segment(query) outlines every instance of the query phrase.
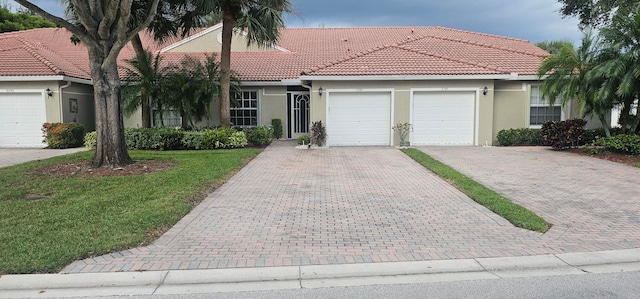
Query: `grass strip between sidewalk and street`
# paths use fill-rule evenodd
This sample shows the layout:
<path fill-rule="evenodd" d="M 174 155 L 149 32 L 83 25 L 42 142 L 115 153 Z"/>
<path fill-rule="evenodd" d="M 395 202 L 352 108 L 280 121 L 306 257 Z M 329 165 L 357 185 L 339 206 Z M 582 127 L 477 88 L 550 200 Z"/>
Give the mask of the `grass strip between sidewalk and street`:
<path fill-rule="evenodd" d="M 436 160 L 422 151 L 409 148 L 411 149 L 402 149 L 403 152 L 416 161 L 445 180 L 464 193 L 472 199 L 510 222 L 517 227 L 539 232 L 546 232 L 550 226 L 545 220 L 531 211 L 519 205 L 514 203 L 508 199 L 448 166 Z"/>
<path fill-rule="evenodd" d="M 231 150 L 190 151 L 129 151 L 134 160 L 166 160 L 176 165 L 171 168 L 143 175 L 88 178 L 72 177 L 63 178 L 33 173 L 38 169 L 63 163 L 79 163 L 89 161 L 93 153 L 88 151 L 39 161 L 34 161 L 0 169 L 0 274 L 46 273 L 57 272 L 73 261 L 149 244 L 170 228 L 193 209 L 194 205 L 260 153 L 261 149 L 235 149 Z"/>

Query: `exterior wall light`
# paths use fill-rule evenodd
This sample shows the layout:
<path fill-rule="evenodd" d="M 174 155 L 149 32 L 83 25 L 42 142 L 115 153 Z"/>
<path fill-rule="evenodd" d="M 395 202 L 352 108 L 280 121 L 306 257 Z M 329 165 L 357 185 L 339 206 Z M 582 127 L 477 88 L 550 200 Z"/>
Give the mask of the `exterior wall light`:
<path fill-rule="evenodd" d="M 324 91 L 322 87 L 321 86 L 318 90 L 319 96 L 322 96 L 323 92 Z"/>
<path fill-rule="evenodd" d="M 47 88 L 46 91 L 46 95 L 47 93 L 48 97 L 52 97 L 53 95 L 53 91 L 51 89 Z"/>
<path fill-rule="evenodd" d="M 483 95 L 487 95 L 488 91 L 488 87 L 486 85 L 483 90 Z"/>

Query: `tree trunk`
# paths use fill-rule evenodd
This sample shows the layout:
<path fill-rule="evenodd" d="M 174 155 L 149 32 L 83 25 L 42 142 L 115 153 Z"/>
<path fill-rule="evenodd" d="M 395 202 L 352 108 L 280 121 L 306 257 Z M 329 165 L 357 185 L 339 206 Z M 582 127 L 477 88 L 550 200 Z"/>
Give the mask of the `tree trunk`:
<path fill-rule="evenodd" d="M 118 166 L 122 166 L 133 163 L 126 146 L 124 135 L 124 128 L 122 112 L 120 107 L 121 85 L 116 61 L 104 64 L 105 59 L 101 49 L 89 48 L 90 66 L 94 83 L 94 97 L 96 113 L 96 127 L 97 141 L 96 150 L 92 159 L 92 163 L 93 167 L 100 167 L 104 165 Z"/>
<path fill-rule="evenodd" d="M 147 89 L 143 87 L 141 89 L 141 101 L 142 123 L 142 128 L 151 128 L 151 112 L 150 101 Z M 137 57 L 142 57 L 146 55 L 145 50 L 142 44 L 139 33 L 132 39 L 131 43 L 133 47 Z"/>
<path fill-rule="evenodd" d="M 230 122 L 230 85 L 231 69 L 230 65 L 231 57 L 231 45 L 233 30 L 235 23 L 234 13 L 225 11 L 223 15 L 222 40 L 222 44 L 220 60 L 220 90 L 221 94 L 220 101 L 220 125 L 224 127 L 229 127 L 231 123 Z"/>
<path fill-rule="evenodd" d="M 598 114 L 598 117 L 601 123 L 602 127 L 605 132 L 606 137 L 611 137 L 611 135 L 608 122 L 607 122 L 605 117 L 603 116 L 605 115 Z"/>

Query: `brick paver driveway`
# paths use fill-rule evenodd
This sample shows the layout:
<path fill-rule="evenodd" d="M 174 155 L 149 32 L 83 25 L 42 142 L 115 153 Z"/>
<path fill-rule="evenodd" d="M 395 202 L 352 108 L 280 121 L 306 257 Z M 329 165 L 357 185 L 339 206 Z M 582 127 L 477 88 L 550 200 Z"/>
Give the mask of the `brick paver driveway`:
<path fill-rule="evenodd" d="M 602 240 L 599 244 L 580 247 L 581 242 L 576 238 L 564 239 L 565 235 L 574 233 L 566 228 L 573 218 L 565 219 L 562 229 L 543 234 L 516 228 L 477 204 L 393 147 L 355 147 L 308 150 L 295 149 L 291 142 L 275 142 L 152 245 L 76 262 L 65 268 L 63 272 L 94 272 L 185 269 L 206 269 L 244 267 L 408 261 L 441 259 L 529 255 L 594 249 L 640 247 L 637 225 L 626 230 L 627 242 L 621 244 L 605 242 L 608 237 L 623 238 L 614 228 L 593 237 Z M 565 214 L 571 216 L 572 206 L 579 205 L 579 198 L 573 197 L 572 202 L 555 203 L 570 210 Z M 637 215 L 637 206 L 628 200 L 624 210 Z M 606 214 L 623 208 L 610 205 L 606 211 L 593 211 Z M 482 148 L 464 148 L 482 154 L 491 153 Z M 542 193 L 549 189 L 540 183 L 535 193 Z M 526 179 L 534 178 L 535 174 L 527 173 Z"/>

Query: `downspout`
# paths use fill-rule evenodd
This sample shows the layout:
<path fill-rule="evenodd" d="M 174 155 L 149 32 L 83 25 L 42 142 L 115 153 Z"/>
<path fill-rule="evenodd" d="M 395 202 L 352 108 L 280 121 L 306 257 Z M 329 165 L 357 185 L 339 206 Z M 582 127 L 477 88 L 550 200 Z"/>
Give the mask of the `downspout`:
<path fill-rule="evenodd" d="M 70 86 L 72 83 L 71 81 L 67 81 L 67 84 L 63 85 L 64 86 L 59 86 L 58 91 L 59 102 L 60 112 L 60 122 L 63 123 L 64 123 L 64 119 L 63 117 L 64 113 L 63 96 L 63 89 L 64 89 Z"/>

